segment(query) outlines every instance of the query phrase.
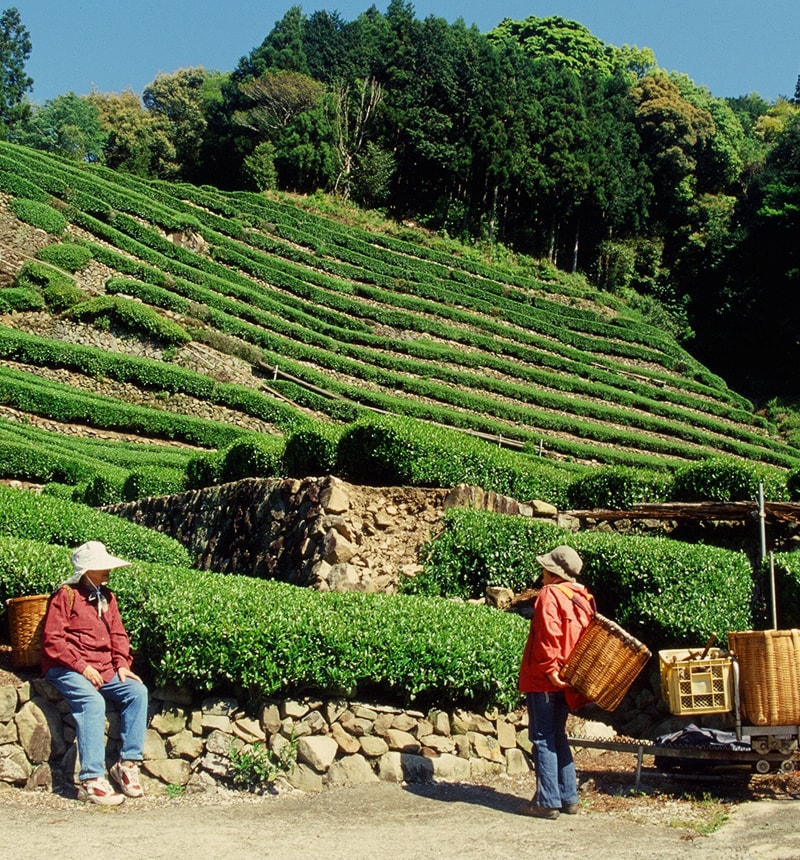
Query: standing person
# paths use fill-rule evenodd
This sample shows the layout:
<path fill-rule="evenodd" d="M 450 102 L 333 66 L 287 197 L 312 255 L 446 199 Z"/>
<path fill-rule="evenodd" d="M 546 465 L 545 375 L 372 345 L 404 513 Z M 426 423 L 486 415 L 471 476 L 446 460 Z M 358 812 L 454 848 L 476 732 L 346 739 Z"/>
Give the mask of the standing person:
<path fill-rule="evenodd" d="M 42 669 L 45 677 L 63 696 L 75 721 L 80 765 L 78 799 L 101 805 L 119 805 L 127 797 L 141 797 L 143 792 L 137 767 L 143 758 L 149 693 L 140 678 L 131 670 L 132 661 L 129 638 L 120 616 L 116 598 L 107 587 L 110 570 L 131 564 L 109 554 L 101 542 L 89 541 L 76 549 L 71 557 L 74 573 L 54 594 L 50 601 L 44 625 Z M 106 699 L 119 704 L 121 721 L 121 740 L 120 759 L 108 772 L 122 793 L 115 790 L 105 777 L 105 729 Z"/>
<path fill-rule="evenodd" d="M 594 600 L 583 585 L 575 582 L 583 564 L 577 552 L 569 546 L 561 545 L 544 555 L 537 556 L 537 562 L 541 566 L 544 585 L 536 599 L 533 616 L 520 670 L 519 689 L 525 693 L 529 719 L 529 737 L 532 743 L 537 786 L 533 800 L 519 808 L 522 814 L 545 819 L 557 819 L 560 813 L 574 814 L 579 811 L 576 771 L 566 732 L 566 722 L 570 706 L 578 706 L 580 695 L 561 678 L 560 673 L 581 633 L 595 612 Z"/>

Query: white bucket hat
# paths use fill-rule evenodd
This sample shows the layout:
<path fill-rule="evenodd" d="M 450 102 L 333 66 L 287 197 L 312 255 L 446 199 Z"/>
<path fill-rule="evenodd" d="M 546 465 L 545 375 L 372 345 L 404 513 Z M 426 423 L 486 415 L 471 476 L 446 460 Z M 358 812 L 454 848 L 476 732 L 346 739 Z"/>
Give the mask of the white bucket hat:
<path fill-rule="evenodd" d="M 98 541 L 90 541 L 81 545 L 73 552 L 71 559 L 74 571 L 73 575 L 64 584 L 77 584 L 87 571 L 98 570 L 109 570 L 130 565 L 131 563 L 108 553 L 104 544 Z"/>

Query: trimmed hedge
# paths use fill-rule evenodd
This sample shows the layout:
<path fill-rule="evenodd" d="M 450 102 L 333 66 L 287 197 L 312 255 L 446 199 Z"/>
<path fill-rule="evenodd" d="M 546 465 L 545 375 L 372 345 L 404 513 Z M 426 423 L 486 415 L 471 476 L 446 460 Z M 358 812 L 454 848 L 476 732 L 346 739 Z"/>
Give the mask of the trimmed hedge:
<path fill-rule="evenodd" d="M 623 467 L 604 467 L 590 471 L 574 480 L 567 489 L 567 497 L 570 507 L 574 509 L 599 509 L 626 510 L 638 503 L 654 503 L 667 501 L 671 485 L 671 476 L 646 470 L 640 470 Z"/>
<path fill-rule="evenodd" d="M 542 499 L 564 508 L 566 489 L 574 474 L 544 461 L 537 463 L 534 458 L 500 448 L 488 442 L 445 428 L 408 418 L 384 417 L 369 417 L 353 423 L 343 430 L 338 449 L 337 469 L 342 476 L 356 483 L 438 487 L 451 487 L 461 483 L 473 484 L 521 500 Z"/>
<path fill-rule="evenodd" d="M 83 269 L 93 257 L 91 249 L 71 242 L 48 245 L 40 249 L 36 254 L 37 258 L 67 271 L 74 273 Z"/>
<path fill-rule="evenodd" d="M 44 230 L 52 235 L 59 236 L 63 233 L 67 226 L 68 222 L 65 216 L 48 204 L 40 201 L 26 198 L 12 198 L 9 202 L 9 206 L 17 218 L 33 226 Z"/>
<path fill-rule="evenodd" d="M 114 570 L 111 581 L 134 646 L 155 683 L 182 686 L 194 691 L 235 692 L 255 705 L 267 697 L 294 694 L 333 694 L 366 697 L 379 694 L 383 702 L 422 707 L 512 708 L 518 705 L 517 674 L 528 625 L 523 619 L 487 608 L 398 595 L 321 593 L 284 584 L 136 561 L 131 567 Z M 49 591 L 69 574 L 69 550 L 30 541 L 0 537 L 0 598 Z M 135 558 L 121 542 L 108 542 L 109 550 L 126 558 Z"/>
<path fill-rule="evenodd" d="M 672 498 L 676 501 L 692 502 L 699 501 L 752 501 L 758 498 L 759 483 L 763 483 L 765 498 L 774 501 L 785 501 L 789 499 L 786 473 L 754 463 L 724 458 L 710 458 L 678 469 L 673 479 Z"/>
<path fill-rule="evenodd" d="M 177 541 L 165 535 L 80 504 L 55 497 L 0 486 L 0 535 L 72 547 L 89 540 L 98 540 L 106 544 L 111 552 L 127 559 L 137 559 L 172 565 L 190 566 L 188 551 Z"/>
<path fill-rule="evenodd" d="M 775 594 L 778 629 L 800 628 L 800 551 L 775 553 L 773 556 L 775 577 Z M 765 581 L 769 575 L 769 563 L 766 559 L 762 566 L 762 571 Z M 771 627 L 771 613 L 772 607 L 768 604 L 764 613 L 769 617 L 769 624 Z"/>
<path fill-rule="evenodd" d="M 488 584 L 512 587 L 516 592 L 533 585 L 540 572 L 534 557 L 563 542 L 576 548 L 585 562 L 580 578 L 596 596 L 598 608 L 648 645 L 654 653 L 661 648 L 703 645 L 714 632 L 723 643 L 729 630 L 749 629 L 753 623 L 754 583 L 750 564 L 745 553 L 704 546 L 695 546 L 667 539 L 596 532 L 572 533 L 551 523 L 478 511 L 454 509 L 445 516 L 445 530 L 427 546 L 423 571 L 403 586 L 403 590 L 446 597 L 481 598 Z"/>

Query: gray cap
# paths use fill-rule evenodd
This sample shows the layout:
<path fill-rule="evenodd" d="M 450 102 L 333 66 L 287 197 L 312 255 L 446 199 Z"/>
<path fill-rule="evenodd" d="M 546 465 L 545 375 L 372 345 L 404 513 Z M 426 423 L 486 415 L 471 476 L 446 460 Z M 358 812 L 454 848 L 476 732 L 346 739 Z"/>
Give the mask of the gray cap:
<path fill-rule="evenodd" d="M 574 582 L 583 565 L 582 559 L 574 549 L 567 545 L 560 545 L 547 554 L 537 556 L 536 559 L 540 566 L 555 576 Z"/>

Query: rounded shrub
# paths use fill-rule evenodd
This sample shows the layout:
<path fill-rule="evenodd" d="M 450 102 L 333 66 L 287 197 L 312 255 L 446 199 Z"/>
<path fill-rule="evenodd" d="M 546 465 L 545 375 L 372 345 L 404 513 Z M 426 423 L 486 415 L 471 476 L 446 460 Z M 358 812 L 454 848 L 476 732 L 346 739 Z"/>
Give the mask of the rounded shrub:
<path fill-rule="evenodd" d="M 281 474 L 284 448 L 284 441 L 282 437 L 275 437 L 264 434 L 255 434 L 241 438 L 223 450 L 222 478 L 227 482 L 253 477 L 272 477 Z"/>
<path fill-rule="evenodd" d="M 154 496 L 163 496 L 181 492 L 184 488 L 184 476 L 176 470 L 169 470 L 161 468 L 147 468 L 132 471 L 126 478 L 122 486 L 122 498 L 126 501 L 133 501 L 143 498 Z"/>
<path fill-rule="evenodd" d="M 186 489 L 200 489 L 222 483 L 223 479 L 223 456 L 220 451 L 198 454 L 190 458 L 186 467 Z"/>
<path fill-rule="evenodd" d="M 9 206 L 15 215 L 22 221 L 44 230 L 48 233 L 59 237 L 66 228 L 68 223 L 66 218 L 49 204 L 36 200 L 24 198 L 15 198 L 9 201 Z"/>
<path fill-rule="evenodd" d="M 289 435 L 286 440 L 284 452 L 284 470 L 286 475 L 292 477 L 320 476 L 333 473 L 336 468 L 337 450 L 342 431 L 339 427 L 331 423 L 315 422 L 314 424 L 300 428 Z"/>
<path fill-rule="evenodd" d="M 567 488 L 567 496 L 571 509 L 593 509 L 626 510 L 638 503 L 653 503 L 665 501 L 669 496 L 672 478 L 668 474 L 623 467 L 605 467 L 590 471 L 574 480 Z"/>
<path fill-rule="evenodd" d="M 92 507 L 98 507 L 117 503 L 123 500 L 122 486 L 124 481 L 99 473 L 90 479 L 83 490 L 80 499 L 76 499 Z"/>
<path fill-rule="evenodd" d="M 36 254 L 38 259 L 70 272 L 77 272 L 83 269 L 93 257 L 91 249 L 85 246 L 72 243 L 58 243 L 42 247 Z"/>
<path fill-rule="evenodd" d="M 757 499 L 759 484 L 763 483 L 765 499 L 775 501 L 787 500 L 788 496 L 785 474 L 778 470 L 760 466 L 746 461 L 729 458 L 709 458 L 678 469 L 675 474 L 672 489 L 672 500 L 688 502 L 707 501 L 749 501 Z"/>

